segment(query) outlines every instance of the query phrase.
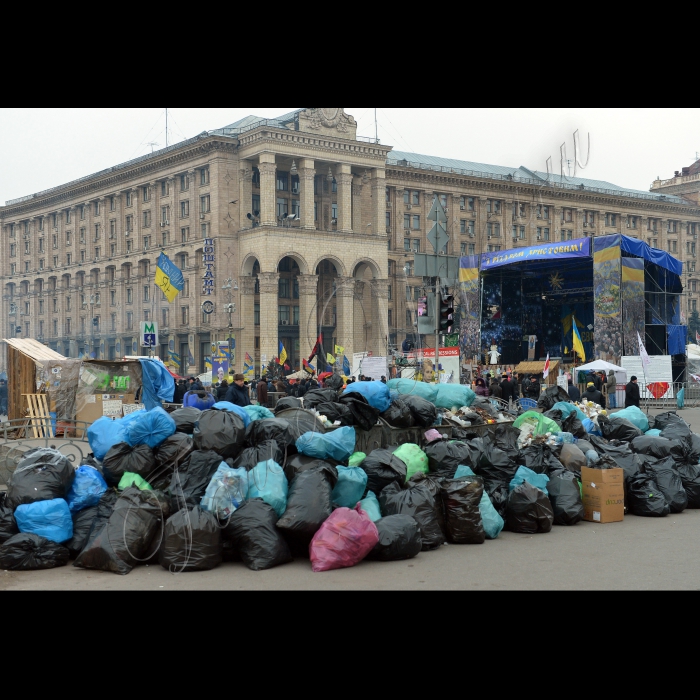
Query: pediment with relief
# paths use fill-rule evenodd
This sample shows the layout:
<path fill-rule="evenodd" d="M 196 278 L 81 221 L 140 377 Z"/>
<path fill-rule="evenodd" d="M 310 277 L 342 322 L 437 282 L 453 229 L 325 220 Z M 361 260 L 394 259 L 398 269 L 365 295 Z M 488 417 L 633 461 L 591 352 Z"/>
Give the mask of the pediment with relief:
<path fill-rule="evenodd" d="M 309 108 L 300 114 L 299 125 L 300 131 L 304 131 L 326 135 L 333 135 L 354 140 L 357 132 L 357 124 L 353 117 L 345 113 L 344 108 Z"/>

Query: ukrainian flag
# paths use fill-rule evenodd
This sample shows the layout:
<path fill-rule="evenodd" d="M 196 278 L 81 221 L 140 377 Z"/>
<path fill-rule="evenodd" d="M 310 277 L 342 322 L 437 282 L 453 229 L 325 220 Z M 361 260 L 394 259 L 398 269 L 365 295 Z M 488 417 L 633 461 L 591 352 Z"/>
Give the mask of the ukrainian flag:
<path fill-rule="evenodd" d="M 573 349 L 577 354 L 580 357 L 581 361 L 585 363 L 586 357 L 581 337 L 574 318 L 572 316 L 573 328 Z"/>
<path fill-rule="evenodd" d="M 158 259 L 155 276 L 155 283 L 163 292 L 170 303 L 172 303 L 180 292 L 184 289 L 184 277 L 180 269 L 162 252 Z"/>
<path fill-rule="evenodd" d="M 284 365 L 288 357 L 287 351 L 286 350 L 282 342 L 280 342 L 279 345 L 279 353 L 280 351 L 279 359 L 279 363 L 282 367 Z"/>

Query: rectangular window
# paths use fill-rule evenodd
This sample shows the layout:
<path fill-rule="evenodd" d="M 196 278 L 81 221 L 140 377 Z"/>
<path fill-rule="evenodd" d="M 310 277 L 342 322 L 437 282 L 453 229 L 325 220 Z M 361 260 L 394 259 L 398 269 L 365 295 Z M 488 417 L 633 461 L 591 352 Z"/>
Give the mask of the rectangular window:
<path fill-rule="evenodd" d="M 294 200 L 293 198 L 292 203 L 292 209 L 291 214 L 299 218 L 301 213 L 300 210 L 300 200 Z"/>
<path fill-rule="evenodd" d="M 112 239 L 116 237 L 116 220 L 110 220 L 110 238 L 113 238 Z"/>
<path fill-rule="evenodd" d="M 677 251 L 677 241 L 675 240 L 669 240 L 668 243 L 668 251 L 672 253 L 676 253 Z"/>
<path fill-rule="evenodd" d="M 165 180 L 161 182 L 161 196 L 165 197 L 169 195 L 169 181 Z"/>
<path fill-rule="evenodd" d="M 110 199 L 110 211 L 115 211 L 116 209 L 116 198 L 115 196 L 111 196 Z"/>
<path fill-rule="evenodd" d="M 290 320 L 289 309 L 291 307 L 284 305 L 280 305 L 278 308 L 278 321 L 280 325 L 288 325 Z"/>
<path fill-rule="evenodd" d="M 288 217 L 288 199 L 278 198 L 276 206 L 277 206 L 277 218 L 280 219 Z"/>
<path fill-rule="evenodd" d="M 133 316 L 134 316 L 133 312 L 129 311 L 126 315 L 127 325 L 127 330 L 133 330 L 134 327 L 133 322 Z"/>
<path fill-rule="evenodd" d="M 100 247 L 95 247 L 94 252 L 95 250 L 95 259 L 99 259 L 100 257 Z"/>
<path fill-rule="evenodd" d="M 677 233 L 677 226 L 678 222 L 677 221 L 669 220 L 668 223 L 668 233 Z"/>
<path fill-rule="evenodd" d="M 499 245 L 489 245 L 487 249 L 489 253 L 490 252 L 497 252 L 501 250 L 501 246 Z"/>
<path fill-rule="evenodd" d="M 334 202 L 333 204 L 332 202 L 331 212 L 331 216 L 333 220 L 337 223 L 338 215 L 338 204 Z"/>
<path fill-rule="evenodd" d="M 414 253 L 420 253 L 420 239 L 413 239 L 413 244 L 412 248 Z"/>
<path fill-rule="evenodd" d="M 94 212 L 95 216 L 100 216 L 100 202 L 98 201 L 97 200 L 94 204 Z M 54 224 L 55 226 L 55 221 Z"/>
<path fill-rule="evenodd" d="M 127 288 L 126 292 L 127 298 L 127 304 L 132 304 L 133 302 L 133 289 L 131 288 Z"/>
<path fill-rule="evenodd" d="M 144 224 L 143 224 L 145 228 L 150 228 L 151 222 L 151 214 L 150 210 L 143 212 L 143 218 Z"/>
<path fill-rule="evenodd" d="M 143 187 L 142 188 L 142 199 L 144 203 L 150 201 L 150 188 L 149 186 L 145 186 Z"/>
<path fill-rule="evenodd" d="M 180 176 L 180 191 L 183 192 L 188 190 L 189 188 L 189 178 L 187 174 L 184 174 Z"/>
<path fill-rule="evenodd" d="M 72 264 L 72 254 L 70 253 L 68 253 L 66 257 L 67 263 L 65 264 L 70 265 Z"/>
<path fill-rule="evenodd" d="M 150 286 L 146 284 L 143 288 L 143 301 L 146 302 L 150 301 Z"/>
<path fill-rule="evenodd" d="M 460 252 L 461 256 L 465 256 L 466 255 L 467 245 L 466 243 L 461 243 L 460 246 Z"/>
<path fill-rule="evenodd" d="M 209 169 L 207 168 L 202 168 L 200 171 L 200 185 L 203 186 L 209 184 Z M 258 178 L 259 176 L 259 170 L 258 172 Z"/>
<path fill-rule="evenodd" d="M 290 278 L 281 278 L 278 283 L 279 289 L 278 296 L 285 299 L 290 297 Z"/>
<path fill-rule="evenodd" d="M 170 212 L 170 207 L 168 206 L 162 206 L 161 209 L 161 223 L 165 225 L 169 224 Z"/>
<path fill-rule="evenodd" d="M 569 208 L 565 208 L 563 209 L 562 210 L 562 219 L 561 217 L 562 222 L 572 222 L 573 218 L 573 210 Z"/>
<path fill-rule="evenodd" d="M 391 226 L 391 211 L 387 211 L 385 217 L 385 224 L 388 232 L 390 230 Z"/>
<path fill-rule="evenodd" d="M 11 275 L 17 274 L 16 273 L 17 265 L 16 263 L 12 263 L 10 266 Z"/>
<path fill-rule="evenodd" d="M 58 228 L 58 218 L 57 214 L 54 213 L 52 216 L 53 226 L 54 229 Z M 96 204 L 99 206 L 99 203 Z"/>
<path fill-rule="evenodd" d="M 181 229 L 181 241 L 182 243 L 186 243 L 189 239 L 189 228 L 186 227 Z"/>
<path fill-rule="evenodd" d="M 687 231 L 689 235 L 695 235 L 697 232 L 697 224 L 695 223 L 691 223 L 689 222 L 687 226 Z"/>
<path fill-rule="evenodd" d="M 53 266 L 54 268 L 58 267 L 58 256 L 53 256 Z"/>
<path fill-rule="evenodd" d="M 201 235 L 202 239 L 206 239 L 208 236 L 208 225 L 204 222 L 201 226 Z"/>
<path fill-rule="evenodd" d="M 16 257 L 16 244 L 11 244 L 10 247 L 10 257 Z"/>
<path fill-rule="evenodd" d="M 99 240 L 100 238 L 100 226 L 101 225 L 97 224 L 95 226 L 95 233 L 94 231 L 95 240 Z"/>
<path fill-rule="evenodd" d="M 144 250 L 144 251 L 150 249 L 150 236 L 144 236 L 143 240 Z"/>
<path fill-rule="evenodd" d="M 56 337 L 58 336 L 58 322 L 57 320 L 53 320 L 53 336 Z"/>
<path fill-rule="evenodd" d="M 58 236 L 54 234 L 52 237 L 53 250 L 58 248 Z"/>
<path fill-rule="evenodd" d="M 606 226 L 609 227 L 615 227 L 617 224 L 617 216 L 618 215 L 610 213 L 606 214 Z"/>
<path fill-rule="evenodd" d="M 392 285 L 387 285 L 388 295 L 388 300 L 392 300 Z"/>
<path fill-rule="evenodd" d="M 409 214 L 404 214 L 404 229 L 406 230 L 410 229 L 411 215 Z"/>
<path fill-rule="evenodd" d="M 200 209 L 202 214 L 210 213 L 210 195 L 200 197 Z"/>
<path fill-rule="evenodd" d="M 467 232 L 467 221 L 465 220 L 460 220 L 460 233 L 462 234 L 466 234 Z"/>
<path fill-rule="evenodd" d="M 405 205 L 406 204 L 410 204 L 410 200 L 411 192 L 408 190 L 404 190 L 403 196 Z"/>
<path fill-rule="evenodd" d="M 85 205 L 80 205 L 79 210 L 80 215 L 80 219 L 83 220 L 85 219 Z"/>
<path fill-rule="evenodd" d="M 695 255 L 696 251 L 696 243 L 694 242 L 688 242 L 687 245 L 687 252 L 692 255 Z M 655 244 L 654 247 L 656 247 Z"/>
<path fill-rule="evenodd" d="M 410 251 L 411 249 L 411 245 L 410 238 L 404 238 L 404 250 L 406 251 Z"/>
<path fill-rule="evenodd" d="M 420 217 L 421 219 L 420 215 L 414 215 L 412 218 L 412 228 L 415 232 L 415 230 L 420 230 L 421 228 Z"/>
<path fill-rule="evenodd" d="M 260 304 L 254 304 L 254 325 L 259 327 L 260 323 Z"/>
<path fill-rule="evenodd" d="M 418 191 L 412 191 L 411 194 L 411 201 L 412 205 L 420 205 L 420 192 Z"/>
<path fill-rule="evenodd" d="M 181 218 L 185 218 L 189 217 L 190 212 L 189 207 L 189 202 L 187 199 L 186 201 L 182 201 L 180 204 L 181 212 L 180 214 Z"/>
<path fill-rule="evenodd" d="M 289 187 L 289 174 L 286 172 L 277 171 L 277 190 L 284 191 L 288 191 Z"/>
<path fill-rule="evenodd" d="M 44 219 L 45 218 L 41 217 L 38 220 L 38 228 L 39 232 L 44 230 Z M 13 231 L 11 227 L 11 236 L 13 235 Z"/>

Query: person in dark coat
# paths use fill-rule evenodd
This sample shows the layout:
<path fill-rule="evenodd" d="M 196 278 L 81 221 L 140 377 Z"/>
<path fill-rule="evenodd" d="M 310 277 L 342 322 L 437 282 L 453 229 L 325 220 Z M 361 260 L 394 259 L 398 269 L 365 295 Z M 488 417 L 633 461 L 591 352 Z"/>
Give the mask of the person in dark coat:
<path fill-rule="evenodd" d="M 540 390 L 540 383 L 535 375 L 530 375 L 529 383 L 523 385 L 524 393 L 526 398 L 529 398 L 537 401 L 539 399 L 541 391 Z"/>
<path fill-rule="evenodd" d="M 640 393 L 638 384 L 638 380 L 636 376 L 632 376 L 629 383 L 626 386 L 626 407 L 633 406 L 640 407 Z"/>
<path fill-rule="evenodd" d="M 231 403 L 240 407 L 245 407 L 251 405 L 247 388 L 245 386 L 245 377 L 241 374 L 236 374 L 234 377 L 234 383 L 229 388 L 225 398 L 226 401 Z"/>
<path fill-rule="evenodd" d="M 267 407 L 268 405 L 268 386 L 267 382 L 264 378 L 260 380 L 257 386 L 257 390 L 258 402 L 260 406 Z"/>
<path fill-rule="evenodd" d="M 597 373 L 593 372 L 591 372 L 589 376 L 590 376 L 589 381 L 594 383 L 595 389 L 602 392 L 602 383 L 600 377 Z"/>
<path fill-rule="evenodd" d="M 307 380 L 302 380 L 299 386 L 298 393 L 298 398 L 303 398 L 306 393 L 307 393 L 308 389 L 308 387 Z"/>
<path fill-rule="evenodd" d="M 506 375 L 501 384 L 501 389 L 502 393 L 501 397 L 504 401 L 515 400 L 515 382 L 511 379 L 510 375 Z"/>
<path fill-rule="evenodd" d="M 594 382 L 590 381 L 587 385 L 587 389 L 581 397 L 583 401 L 590 401 L 603 407 L 604 407 L 604 399 L 602 394 L 595 386 Z"/>
<path fill-rule="evenodd" d="M 187 388 L 184 380 L 181 380 L 176 383 L 175 391 L 173 399 L 173 403 L 178 404 L 182 404 L 184 400 L 184 397 L 187 392 Z"/>
<path fill-rule="evenodd" d="M 228 392 L 229 386 L 227 381 L 223 380 L 222 382 L 216 390 L 216 396 L 219 401 L 224 401 Z"/>
<path fill-rule="evenodd" d="M 568 378 L 568 385 L 567 392 L 571 400 L 575 402 L 581 402 L 581 395 L 580 391 L 577 386 L 574 385 L 572 378 Z"/>
<path fill-rule="evenodd" d="M 489 388 L 489 394 L 491 397 L 501 399 L 502 397 L 502 390 L 495 376 L 491 381 Z"/>

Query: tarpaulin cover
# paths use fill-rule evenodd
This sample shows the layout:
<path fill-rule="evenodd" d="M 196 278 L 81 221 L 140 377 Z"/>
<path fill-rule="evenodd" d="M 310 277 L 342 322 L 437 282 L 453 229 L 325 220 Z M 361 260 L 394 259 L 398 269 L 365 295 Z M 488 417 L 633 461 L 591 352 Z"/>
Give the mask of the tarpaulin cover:
<path fill-rule="evenodd" d="M 327 434 L 321 434 L 312 432 L 303 434 L 296 442 L 296 449 L 303 454 L 320 459 L 332 458 L 343 462 L 355 451 L 356 437 L 355 429 L 351 427 L 341 427 Z"/>
<path fill-rule="evenodd" d="M 59 543 L 65 542 L 71 539 L 73 535 L 73 528 L 72 517 L 67 502 L 63 499 L 52 499 L 18 506 L 15 512 L 15 518 L 20 532 L 29 532 Z"/>
<path fill-rule="evenodd" d="M 344 396 L 353 393 L 357 393 L 365 397 L 370 405 L 381 412 L 387 411 L 391 403 L 389 387 L 385 384 L 379 381 L 371 382 L 356 382 L 350 385 L 344 392 Z"/>
<path fill-rule="evenodd" d="M 165 366 L 160 361 L 145 359 L 140 359 L 142 370 L 142 392 L 141 401 L 145 406 L 147 411 L 161 406 L 161 402 L 171 403 L 174 397 L 175 385 L 174 379 Z"/>
<path fill-rule="evenodd" d="M 224 401 L 216 403 L 212 406 L 212 410 L 216 410 L 235 413 L 240 416 L 243 421 L 246 429 L 251 422 L 251 415 L 243 408 L 229 402 Z"/>
<path fill-rule="evenodd" d="M 128 424 L 124 441 L 133 446 L 145 444 L 152 448 L 156 448 L 166 439 L 176 432 L 176 423 L 163 408 L 159 406 L 148 411 L 135 413 L 136 418 Z"/>
<path fill-rule="evenodd" d="M 98 470 L 89 466 L 80 466 L 75 472 L 75 478 L 71 487 L 66 497 L 66 500 L 72 513 L 74 513 L 84 509 L 98 504 L 102 496 L 107 490 L 108 486 L 104 479 Z"/>
<path fill-rule="evenodd" d="M 438 386 L 435 404 L 437 407 L 447 409 L 467 407 L 471 406 L 476 398 L 476 394 L 467 386 L 452 384 L 439 384 Z"/>
<path fill-rule="evenodd" d="M 29 571 L 50 569 L 65 566 L 68 562 L 70 554 L 67 548 L 43 537 L 30 533 L 22 533 L 14 536 L 6 541 L 0 548 L 0 568 L 12 571 Z"/>
<path fill-rule="evenodd" d="M 668 253 L 656 248 L 652 248 L 645 241 L 621 235 L 620 238 L 620 246 L 623 251 L 644 259 L 672 272 L 680 277 L 684 268 L 682 262 L 673 257 Z M 685 353 L 685 345 L 683 351 Z"/>
<path fill-rule="evenodd" d="M 404 396 L 406 395 L 417 396 L 435 404 L 437 397 L 438 386 L 433 384 L 429 384 L 406 379 L 392 379 L 386 385 L 389 389 L 397 391 L 399 395 Z"/>

